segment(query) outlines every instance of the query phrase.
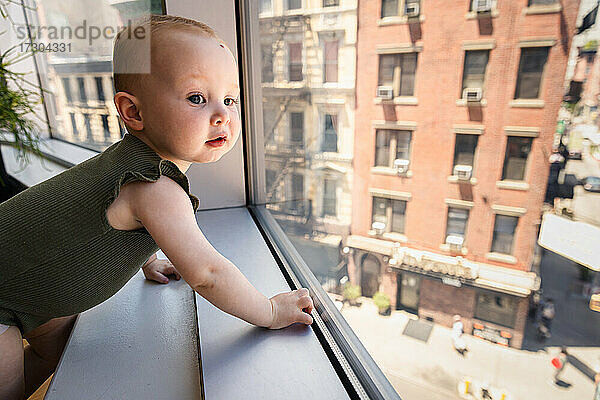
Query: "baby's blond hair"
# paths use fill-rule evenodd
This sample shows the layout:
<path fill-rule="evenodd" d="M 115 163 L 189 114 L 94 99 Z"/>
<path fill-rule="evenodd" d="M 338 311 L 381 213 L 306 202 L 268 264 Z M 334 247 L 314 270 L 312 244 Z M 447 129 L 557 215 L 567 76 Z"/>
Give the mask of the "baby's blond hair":
<path fill-rule="evenodd" d="M 142 63 L 143 56 L 140 57 L 139 40 L 131 40 L 131 32 L 135 32 L 135 28 L 142 27 L 147 33 L 149 24 L 150 40 L 152 41 L 160 38 L 161 32 L 174 29 L 181 30 L 193 30 L 197 32 L 202 36 L 215 39 L 220 42 L 224 42 L 218 36 L 213 29 L 204 23 L 183 17 L 167 15 L 158 15 L 152 14 L 143 18 L 136 23 L 129 27 L 124 27 L 116 36 L 114 44 L 113 61 L 113 76 L 115 92 L 123 91 L 134 94 L 136 87 L 140 84 L 143 74 L 138 71 L 142 70 L 139 64 Z M 145 55 L 148 63 L 147 70 L 149 73 L 149 52 Z M 155 48 L 152 44 L 150 48 Z"/>

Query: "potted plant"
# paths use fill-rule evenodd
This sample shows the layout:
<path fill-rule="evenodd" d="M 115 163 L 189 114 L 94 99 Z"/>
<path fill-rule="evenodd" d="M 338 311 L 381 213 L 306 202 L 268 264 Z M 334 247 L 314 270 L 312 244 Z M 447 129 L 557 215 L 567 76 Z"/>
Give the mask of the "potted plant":
<path fill-rule="evenodd" d="M 345 282 L 343 289 L 343 297 L 344 301 L 348 302 L 352 306 L 359 306 L 362 304 L 357 300 L 361 295 L 361 290 L 360 286 L 351 284 L 350 282 Z"/>
<path fill-rule="evenodd" d="M 389 316 L 391 313 L 391 305 L 389 297 L 385 294 L 381 292 L 376 292 L 373 297 L 374 302 L 375 304 L 378 308 L 379 314 L 382 315 Z"/>
<path fill-rule="evenodd" d="M 25 73 L 13 71 L 15 64 L 33 55 L 33 51 L 20 52 L 22 43 L 18 43 L 0 53 L 0 143 L 16 149 L 18 162 L 22 166 L 30 162 L 28 157 L 30 152 L 40 157 L 42 156 L 39 145 L 39 136 L 35 133 L 36 127 L 30 117 L 34 116 L 43 121 L 36 113 L 34 107 L 43 102 L 42 89 L 38 84 L 30 82 L 27 78 Z M 1 150 L 0 152 L 0 202 L 4 201 L 28 187 L 7 174 Z M 0 4 L 0 15 L 6 20 L 10 20 L 7 10 L 7 3 Z M 8 140 L 9 136 L 13 140 Z"/>

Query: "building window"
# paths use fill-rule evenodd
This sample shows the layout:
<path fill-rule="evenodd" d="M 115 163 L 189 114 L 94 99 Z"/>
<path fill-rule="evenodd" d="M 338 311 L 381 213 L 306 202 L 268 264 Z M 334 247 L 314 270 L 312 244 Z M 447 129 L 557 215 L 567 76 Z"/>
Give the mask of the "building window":
<path fill-rule="evenodd" d="M 92 140 L 92 136 L 91 123 L 90 114 L 84 113 L 83 115 L 84 119 L 84 123 L 86 131 L 87 137 L 87 139 L 91 141 Z"/>
<path fill-rule="evenodd" d="M 494 226 L 493 237 L 491 251 L 493 252 L 511 255 L 513 251 L 513 241 L 518 220 L 519 217 L 496 214 Z"/>
<path fill-rule="evenodd" d="M 103 85 L 103 81 L 102 77 L 95 77 L 95 80 L 97 92 L 97 98 L 99 102 L 104 102 L 105 100 Z"/>
<path fill-rule="evenodd" d="M 390 54 L 380 55 L 379 60 L 379 86 L 392 86 L 394 97 L 399 96 L 413 96 L 414 92 L 417 57 L 417 53 L 404 53 L 402 54 Z"/>
<path fill-rule="evenodd" d="M 68 113 L 70 114 L 70 118 L 72 127 L 72 131 L 74 135 L 77 135 L 78 133 L 77 122 L 76 124 L 75 114 L 73 113 Z"/>
<path fill-rule="evenodd" d="M 474 4 L 475 6 L 478 4 L 478 0 L 469 0 L 469 11 L 474 11 Z M 495 0 L 491 0 L 491 5 L 493 9 L 496 9 L 496 5 L 497 1 Z"/>
<path fill-rule="evenodd" d="M 396 0 L 382 0 L 381 13 L 381 18 L 403 15 L 406 13 L 406 7 L 409 5 L 419 5 L 421 0 L 406 0 L 402 1 Z"/>
<path fill-rule="evenodd" d="M 291 188 L 292 192 L 288 203 L 289 207 L 289 211 L 296 213 L 300 213 L 303 211 L 304 185 L 304 174 L 294 173 L 291 177 Z"/>
<path fill-rule="evenodd" d="M 543 71 L 548 57 L 549 47 L 535 47 L 533 48 L 522 48 L 515 94 L 515 99 L 534 99 L 539 98 Z"/>
<path fill-rule="evenodd" d="M 73 103 L 72 102 L 72 96 L 70 83 L 70 79 L 66 77 L 65 76 L 62 80 L 63 85 L 67 102 L 69 104 Z"/>
<path fill-rule="evenodd" d="M 290 112 L 290 144 L 294 146 L 303 147 L 304 145 L 304 112 Z"/>
<path fill-rule="evenodd" d="M 86 95 L 84 79 L 82 77 L 78 77 L 77 80 L 78 81 L 79 95 L 80 101 L 83 103 L 87 102 L 87 95 Z"/>
<path fill-rule="evenodd" d="M 324 42 L 324 82 L 338 82 L 338 40 L 329 40 Z"/>
<path fill-rule="evenodd" d="M 516 297 L 492 292 L 486 292 L 480 291 L 477 293 L 474 317 L 481 320 L 486 321 L 514 329 L 518 305 L 518 301 Z"/>
<path fill-rule="evenodd" d="M 456 236 L 462 237 L 464 239 L 466 232 L 467 223 L 469 215 L 469 210 L 457 208 L 449 207 L 448 209 L 446 237 L 451 235 Z"/>
<path fill-rule="evenodd" d="M 325 114 L 324 123 L 324 130 L 321 151 L 326 152 L 338 152 L 337 143 L 338 139 L 337 130 L 337 115 L 333 114 Z"/>
<path fill-rule="evenodd" d="M 529 137 L 508 136 L 503 169 L 502 174 L 502 180 L 524 180 L 525 178 L 527 159 L 531 149 L 533 138 Z"/>
<path fill-rule="evenodd" d="M 273 53 L 271 44 L 261 45 L 262 65 L 262 82 L 273 82 L 274 78 L 273 69 Z"/>
<path fill-rule="evenodd" d="M 272 12 L 272 0 L 260 0 L 260 13 L 268 13 Z"/>
<path fill-rule="evenodd" d="M 376 132 L 375 166 L 380 166 L 393 168 L 395 159 L 399 159 L 410 160 L 410 147 L 412 132 L 410 131 L 379 129 Z"/>
<path fill-rule="evenodd" d="M 110 131 L 109 126 L 108 115 L 101 115 L 101 118 L 103 127 L 104 135 L 106 139 L 110 138 Z"/>
<path fill-rule="evenodd" d="M 462 88 L 460 95 L 462 98 L 463 96 L 464 89 L 471 88 L 481 89 L 483 92 L 485 77 L 485 73 L 489 57 L 489 50 L 477 50 L 475 51 L 466 51 L 464 64 Z"/>
<path fill-rule="evenodd" d="M 454 156 L 454 160 L 453 167 L 457 165 L 463 165 L 467 166 L 474 167 L 474 161 L 475 151 L 477 146 L 478 140 L 478 135 L 462 134 L 456 134 L 456 138 Z"/>
<path fill-rule="evenodd" d="M 339 6 L 339 0 L 323 0 L 323 7 L 326 7 Z"/>
<path fill-rule="evenodd" d="M 289 51 L 288 58 L 288 62 L 289 72 L 288 70 L 289 77 L 289 81 L 303 81 L 302 66 L 302 43 L 289 43 L 288 45 Z"/>
<path fill-rule="evenodd" d="M 302 5 L 302 0 L 287 0 L 287 9 L 289 10 L 293 10 L 300 9 Z"/>
<path fill-rule="evenodd" d="M 322 216 L 337 216 L 336 204 L 337 206 L 337 180 L 330 178 L 324 178 L 323 201 Z"/>
<path fill-rule="evenodd" d="M 404 234 L 405 224 L 406 201 L 373 196 L 372 215 L 372 222 L 381 222 L 385 224 L 384 232 L 394 232 Z"/>

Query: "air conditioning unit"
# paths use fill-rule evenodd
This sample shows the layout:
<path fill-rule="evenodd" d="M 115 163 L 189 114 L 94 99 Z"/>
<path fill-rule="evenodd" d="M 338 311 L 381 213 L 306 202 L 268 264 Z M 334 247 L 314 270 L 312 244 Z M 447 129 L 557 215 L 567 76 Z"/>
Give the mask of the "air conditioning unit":
<path fill-rule="evenodd" d="M 465 88 L 463 91 L 462 98 L 468 102 L 480 102 L 482 98 L 482 89 L 480 88 Z"/>
<path fill-rule="evenodd" d="M 393 88 L 390 86 L 378 86 L 377 91 L 377 97 L 383 99 L 387 100 L 391 100 L 393 97 Z"/>
<path fill-rule="evenodd" d="M 477 12 L 480 13 L 490 12 L 492 8 L 492 0 L 473 0 L 472 6 L 472 10 Z"/>
<path fill-rule="evenodd" d="M 451 249 L 455 250 L 459 250 L 462 248 L 464 241 L 464 237 L 456 235 L 448 235 L 446 238 L 446 243 L 450 248 Z"/>
<path fill-rule="evenodd" d="M 409 164 L 409 160 L 403 159 L 398 159 L 394 160 L 394 168 L 398 174 L 399 175 L 406 174 L 408 171 Z"/>
<path fill-rule="evenodd" d="M 456 165 L 453 171 L 453 175 L 455 176 L 460 180 L 468 180 L 471 178 L 472 172 L 472 166 L 464 165 Z"/>
<path fill-rule="evenodd" d="M 413 17 L 418 17 L 420 12 L 420 8 L 419 3 L 415 2 L 416 3 L 407 3 L 406 6 L 406 16 L 410 18 Z"/>
<path fill-rule="evenodd" d="M 383 233 L 385 229 L 386 225 L 384 222 L 382 222 L 377 221 L 372 223 L 372 228 L 375 232 L 378 235 L 384 234 Z"/>

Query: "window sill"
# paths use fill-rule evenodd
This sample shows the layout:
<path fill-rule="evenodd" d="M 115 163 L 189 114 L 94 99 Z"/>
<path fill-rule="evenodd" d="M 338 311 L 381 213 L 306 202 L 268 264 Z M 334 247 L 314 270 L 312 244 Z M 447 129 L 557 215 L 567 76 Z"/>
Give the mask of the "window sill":
<path fill-rule="evenodd" d="M 517 260 L 516 257 L 510 255 L 499 253 L 493 252 L 489 252 L 491 253 L 486 253 L 485 256 L 488 260 L 501 262 L 511 264 L 516 264 Z"/>
<path fill-rule="evenodd" d="M 408 242 L 408 238 L 403 234 L 402 234 L 395 232 L 384 232 L 383 234 L 379 235 L 373 230 L 372 229 L 367 232 L 369 236 L 379 238 L 381 238 L 397 242 L 401 242 L 403 243 Z"/>
<path fill-rule="evenodd" d="M 379 166 L 374 166 L 373 168 L 372 166 L 370 171 L 372 174 L 381 175 L 395 176 L 407 178 L 411 178 L 413 175 L 412 169 L 408 171 L 404 174 L 398 174 L 398 173 L 394 168 Z"/>
<path fill-rule="evenodd" d="M 479 19 L 496 18 L 499 16 L 499 12 L 497 9 L 493 9 L 489 12 L 485 13 L 478 13 L 474 11 L 472 11 L 468 12 L 465 16 L 466 19 L 470 20 L 475 19 Z"/>
<path fill-rule="evenodd" d="M 457 106 L 466 107 L 486 107 L 487 105 L 487 101 L 486 99 L 482 99 L 481 101 L 476 102 L 472 101 L 470 102 L 464 99 L 458 99 L 456 100 L 456 104 Z"/>
<path fill-rule="evenodd" d="M 510 101 L 509 106 L 515 108 L 543 108 L 545 104 L 544 100 L 540 99 L 515 99 Z"/>
<path fill-rule="evenodd" d="M 391 100 L 387 100 L 377 97 L 374 98 L 374 104 L 383 104 L 406 105 L 418 105 L 418 98 L 413 96 L 397 96 L 399 97 L 395 97 Z"/>
<path fill-rule="evenodd" d="M 553 13 L 559 13 L 563 10 L 561 4 L 557 2 L 558 3 L 547 5 L 533 5 L 523 8 L 523 14 L 528 15 L 548 14 Z"/>
<path fill-rule="evenodd" d="M 440 250 L 454 254 L 460 254 L 464 256 L 466 256 L 468 253 L 468 249 L 462 245 L 460 251 L 458 251 L 451 249 L 450 245 L 444 243 L 439 246 Z"/>
<path fill-rule="evenodd" d="M 473 185 L 476 185 L 478 181 L 477 182 L 477 178 L 471 178 L 468 180 L 464 180 L 458 179 L 458 177 L 454 175 L 450 175 L 447 179 L 449 183 L 456 183 L 460 184 L 465 183 Z"/>
<path fill-rule="evenodd" d="M 395 16 L 383 17 L 377 20 L 377 25 L 382 26 L 399 25 L 413 23 L 421 23 L 425 21 L 425 16 L 421 14 L 417 17 L 410 18 L 405 15 L 401 16 Z"/>
<path fill-rule="evenodd" d="M 523 181 L 522 181 L 501 180 L 496 182 L 496 187 L 503 189 L 526 191 L 529 190 L 529 184 Z"/>

